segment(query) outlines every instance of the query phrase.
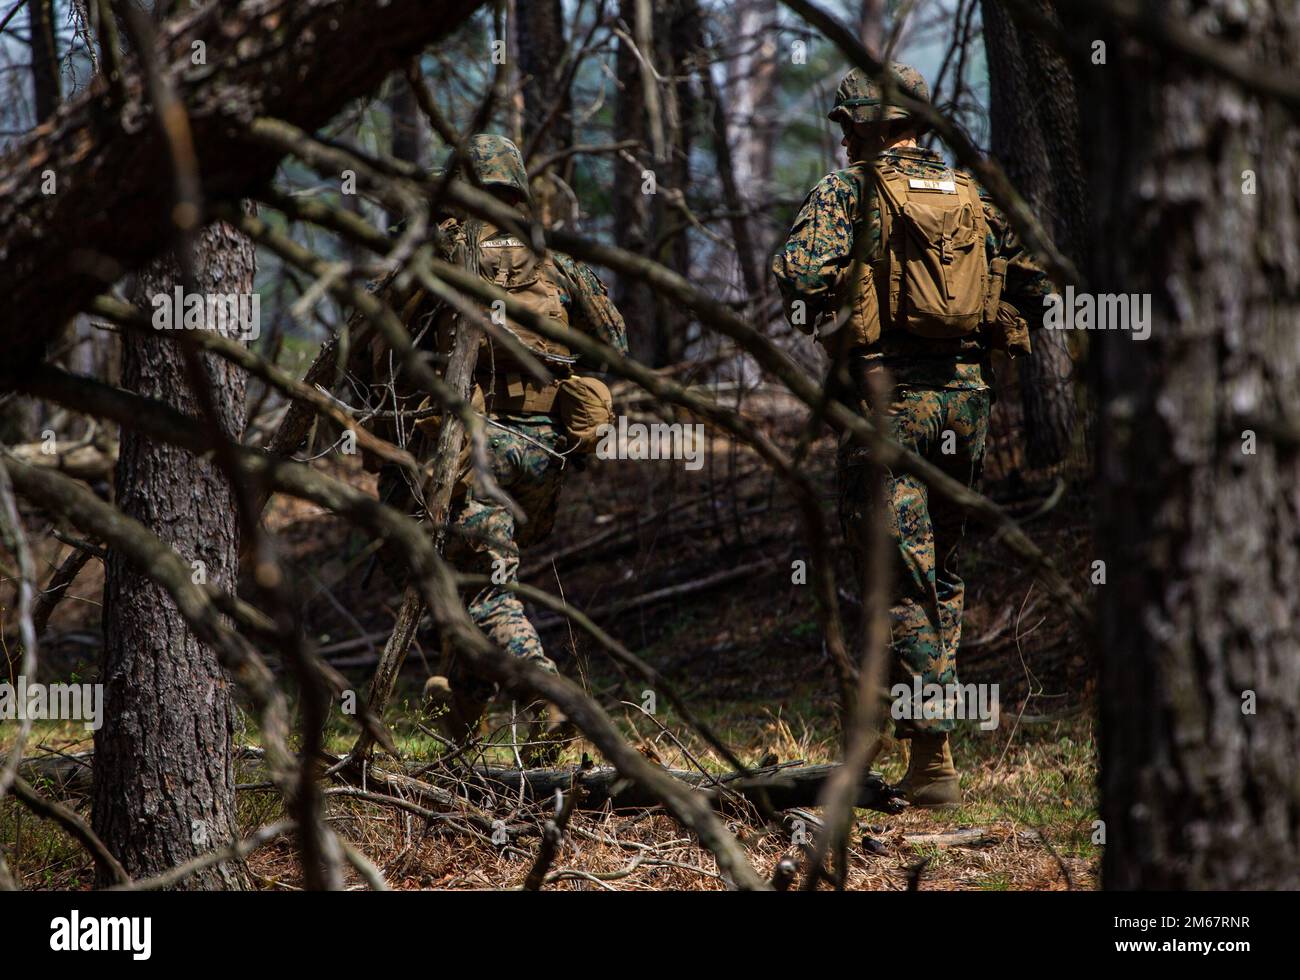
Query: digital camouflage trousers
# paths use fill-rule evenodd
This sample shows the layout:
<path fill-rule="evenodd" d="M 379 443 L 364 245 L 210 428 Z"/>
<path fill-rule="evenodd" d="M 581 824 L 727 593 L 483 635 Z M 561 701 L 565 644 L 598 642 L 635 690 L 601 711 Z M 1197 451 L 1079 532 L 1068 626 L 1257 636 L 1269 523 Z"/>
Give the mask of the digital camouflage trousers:
<path fill-rule="evenodd" d="M 896 561 L 892 572 L 896 591 L 891 609 L 891 686 L 902 683 L 911 688 L 917 675 L 923 684 L 956 685 L 956 656 L 960 642 L 965 585 L 957 570 L 958 547 L 965 532 L 964 513 L 957 506 L 935 494 L 917 476 L 886 471 L 884 493 Z M 971 488 L 979 481 L 986 447 L 990 401 L 990 390 L 895 388 L 886 414 L 891 438 Z M 864 572 L 871 494 L 869 449 L 854 445 L 842 447 L 839 460 L 839 514 L 860 583 Z M 919 731 L 938 733 L 954 728 L 953 710 L 944 710 L 941 717 L 914 717 L 896 722 L 896 735 L 903 739 Z"/>
<path fill-rule="evenodd" d="M 477 485 L 453 505 L 445 557 L 461 573 L 489 576 L 490 583 L 465 596 L 469 615 L 492 641 L 511 655 L 533 661 L 544 669 L 555 673 L 555 665 L 545 654 L 537 631 L 526 615 L 518 594 L 505 587 L 518 579 L 520 548 L 544 539 L 553 528 L 563 476 L 562 460 L 557 456 L 563 441 L 561 429 L 550 417 L 542 415 L 498 419 L 508 429 L 490 424 L 486 433 L 488 460 L 495 482 L 514 500 L 527 520 L 519 521 L 503 503 L 489 498 Z M 419 516 L 402 473 L 387 467 L 380 476 L 380 498 Z M 405 569 L 386 559 L 384 567 L 396 585 L 405 582 Z M 443 665 L 447 674 L 457 673 L 451 663 Z M 485 699 L 492 693 L 485 689 L 479 692 Z"/>

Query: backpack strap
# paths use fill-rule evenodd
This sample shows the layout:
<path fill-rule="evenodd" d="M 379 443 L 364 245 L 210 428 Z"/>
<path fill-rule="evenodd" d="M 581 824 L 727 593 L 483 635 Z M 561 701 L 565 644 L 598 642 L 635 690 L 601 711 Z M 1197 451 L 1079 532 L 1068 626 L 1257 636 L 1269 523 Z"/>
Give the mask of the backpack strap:
<path fill-rule="evenodd" d="M 901 214 L 909 199 L 908 182 L 907 176 L 893 167 L 880 167 L 876 172 L 880 196 L 879 205 L 882 260 L 887 271 L 888 290 L 887 305 L 883 307 L 888 313 L 888 321 L 882 323 L 882 329 L 895 326 L 900 312 L 903 264 L 899 259 L 901 248 L 891 248 L 891 242 L 896 233 L 894 213 Z"/>
<path fill-rule="evenodd" d="M 893 209 L 901 209 L 907 198 L 905 177 L 900 188 L 897 181 L 902 175 L 888 163 L 876 162 L 856 164 L 840 174 L 850 174 L 858 189 L 856 227 L 865 228 L 872 194 L 877 198 L 880 224 L 880 254 L 873 258 L 867 252 L 866 235 L 855 237 L 850 275 L 858 274 L 850 288 L 869 288 L 873 295 L 864 301 L 875 305 L 879 316 L 879 331 L 893 326 L 900 289 L 900 264 L 891 260 L 889 241 L 894 231 Z M 888 294 L 882 291 L 880 283 L 890 282 Z"/>
<path fill-rule="evenodd" d="M 1007 264 L 1005 259 L 995 257 L 989 260 L 988 276 L 985 286 L 985 295 L 983 319 L 987 323 L 995 323 Z M 970 174 L 964 171 L 956 171 L 956 180 L 959 188 L 971 205 L 976 227 L 979 233 L 981 245 L 986 249 L 990 231 L 976 182 Z"/>
<path fill-rule="evenodd" d="M 987 246 L 989 227 L 985 217 L 983 203 L 979 196 L 977 185 L 971 175 L 964 171 L 954 171 L 956 182 L 960 193 L 964 194 L 967 200 L 971 205 L 976 226 L 980 233 L 981 241 Z"/>

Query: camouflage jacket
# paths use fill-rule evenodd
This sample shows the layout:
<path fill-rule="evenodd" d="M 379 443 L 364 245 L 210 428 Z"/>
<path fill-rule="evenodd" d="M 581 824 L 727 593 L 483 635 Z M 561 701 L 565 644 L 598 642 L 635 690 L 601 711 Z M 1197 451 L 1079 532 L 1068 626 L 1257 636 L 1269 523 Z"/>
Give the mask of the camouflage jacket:
<path fill-rule="evenodd" d="M 624 320 L 610 298 L 600 278 L 585 264 L 561 253 L 551 253 L 560 274 L 555 286 L 571 327 L 608 344 L 623 355 L 628 349 Z M 350 379 L 355 391 L 364 393 L 365 402 L 370 408 L 390 413 L 395 409 L 405 412 L 416 412 L 427 403 L 427 394 L 392 357 L 385 339 L 376 335 L 364 351 L 358 352 L 350 359 Z M 408 330 L 419 347 L 429 350 L 437 349 L 437 323 L 444 307 L 418 286 L 405 295 L 395 295 L 387 282 L 370 286 L 383 294 L 390 304 L 401 312 Z M 381 437 L 397 444 L 403 444 L 397 423 L 387 416 L 369 423 L 371 430 Z M 580 356 L 573 369 L 580 372 L 604 369 L 602 364 Z M 444 222 L 442 228 L 445 233 L 455 232 L 454 222 Z M 408 433 L 413 419 L 401 427 Z M 367 465 L 379 465 L 376 459 L 367 461 Z"/>
<path fill-rule="evenodd" d="M 833 313 L 838 286 L 853 264 L 855 236 L 868 235 L 868 262 L 881 257 L 879 193 L 872 193 L 866 208 L 861 205 L 862 187 L 870 185 L 868 165 L 860 163 L 827 175 L 809 193 L 784 244 L 773 258 L 772 269 L 782 293 L 788 318 L 808 333 L 821 317 Z M 987 369 L 978 337 L 938 341 L 919 338 L 899 330 L 885 330 L 879 341 L 854 353 L 864 358 L 884 362 L 899 383 L 928 387 L 987 388 Z M 989 258 L 1002 257 L 1009 261 L 1003 299 L 1017 308 L 1033 328 L 1041 325 L 1042 297 L 1052 290 L 1050 281 L 1023 247 L 1001 211 L 993 205 L 983 187 L 978 188 L 989 230 L 986 246 Z M 939 178 L 950 169 L 939 153 L 913 146 L 887 150 L 880 158 L 911 177 Z M 806 306 L 802 325 L 792 315 L 792 305 L 801 300 Z"/>
<path fill-rule="evenodd" d="M 603 282 L 586 264 L 562 253 L 553 253 L 554 259 L 563 276 L 559 284 L 560 298 L 566 309 L 571 327 L 608 344 L 620 353 L 626 355 L 628 348 L 625 323 L 621 314 L 610 298 Z M 599 370 L 602 365 L 590 363 L 586 358 L 579 358 L 579 364 L 586 368 Z"/>
<path fill-rule="evenodd" d="M 621 314 L 610 298 L 603 282 L 586 264 L 562 253 L 552 252 L 552 257 L 560 273 L 556 287 L 571 327 L 609 345 L 622 354 L 628 353 L 626 327 Z M 387 296 L 389 302 L 404 313 L 408 329 L 419 338 L 418 343 L 427 348 L 435 344 L 434 337 L 427 327 L 443 306 L 417 288 L 421 299 L 412 305 L 409 297 Z M 446 243 L 455 243 L 460 227 L 456 219 L 447 219 L 439 225 Z M 387 345 L 377 336 L 372 345 L 375 366 L 387 355 Z M 574 368 L 601 370 L 602 366 L 580 357 Z M 386 282 L 370 284 L 371 291 L 384 291 Z M 450 248 L 445 247 L 441 258 L 451 259 Z"/>
<path fill-rule="evenodd" d="M 613 347 L 621 354 L 627 354 L 628 349 L 625 324 L 621 314 L 610 298 L 603 282 L 586 264 L 569 256 L 557 252 L 551 254 L 562 275 L 558 286 L 561 300 L 569 319 L 569 325 Z M 458 218 L 444 218 L 438 225 L 443 237 L 442 258 L 449 259 L 451 250 L 463 225 Z M 406 225 L 403 221 L 389 228 L 388 234 L 395 239 Z M 599 365 L 592 365 L 580 358 L 580 366 L 599 369 Z M 421 313 L 429 312 L 426 304 Z"/>

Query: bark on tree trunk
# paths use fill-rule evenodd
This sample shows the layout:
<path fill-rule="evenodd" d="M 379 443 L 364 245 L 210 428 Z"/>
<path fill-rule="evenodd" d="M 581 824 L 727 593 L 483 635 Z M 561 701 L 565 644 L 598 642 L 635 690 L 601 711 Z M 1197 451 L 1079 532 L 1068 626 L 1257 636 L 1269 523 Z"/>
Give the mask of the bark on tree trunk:
<path fill-rule="evenodd" d="M 735 55 L 729 62 L 724 99 L 729 125 L 739 204 L 750 213 L 742 219 L 757 262 L 757 290 L 749 288 L 750 297 L 759 309 L 765 308 L 772 281 L 766 267 L 769 252 L 785 229 L 777 227 L 771 213 L 773 155 L 783 124 L 771 111 L 777 100 L 778 58 L 788 57 L 788 52 L 779 48 L 771 26 L 778 20 L 778 6 L 775 0 L 746 0 L 735 8 L 732 33 Z"/>
<path fill-rule="evenodd" d="M 655 65 L 674 80 L 664 88 L 665 120 L 666 181 L 684 203 L 692 182 L 690 160 L 695 128 L 696 100 L 690 81 L 694 57 L 700 42 L 698 12 L 694 0 L 661 0 L 655 5 L 659 25 L 655 35 Z M 664 243 L 654 258 L 687 278 L 691 275 L 691 253 L 689 227 L 677 228 L 687 223 L 683 211 L 669 203 L 666 194 L 655 197 L 655 239 Z M 655 329 L 653 364 L 660 366 L 678 363 L 685 358 L 691 316 L 679 306 L 656 294 Z"/>
<path fill-rule="evenodd" d="M 422 164 L 422 153 L 425 143 L 421 116 L 413 93 L 405 78 L 400 76 L 394 79 L 387 101 L 391 119 L 391 153 L 395 158 L 417 164 Z"/>
<path fill-rule="evenodd" d="M 232 739 L 235 718 L 231 687 L 213 650 L 196 640 L 166 593 L 139 573 L 116 551 L 107 561 L 104 620 L 104 723 L 95 738 L 93 828 L 134 877 L 150 876 L 233 841 L 236 836 Z M 123 430 L 116 478 L 120 509 L 145 524 L 200 570 L 208 582 L 233 592 L 238 572 L 239 530 L 234 491 L 215 463 Z M 199 411 L 174 332 L 145 336 L 123 333 L 123 386 L 194 415 Z M 196 245 L 197 288 L 203 293 L 252 293 L 255 259 L 251 242 L 221 223 L 205 228 Z M 219 358 L 207 357 L 222 426 L 229 437 L 239 439 L 244 425 L 245 374 Z M 170 297 L 181 276 L 169 255 L 139 273 L 132 300 L 146 310 L 157 293 Z M 191 875 L 179 887 L 188 890 L 248 888 L 247 875 L 239 864 L 228 864 Z"/>
<path fill-rule="evenodd" d="M 566 56 L 572 54 L 567 49 L 561 0 L 535 0 L 519 5 L 520 70 L 523 80 L 522 88 L 524 99 L 523 134 L 526 142 L 531 142 L 539 131 L 546 127 L 533 152 L 541 156 L 573 145 L 573 131 L 570 93 L 566 83 Z M 567 181 L 570 177 L 568 163 L 559 166 L 559 172 Z"/>
<path fill-rule="evenodd" d="M 54 30 L 53 5 L 52 0 L 28 0 L 28 4 L 35 104 L 35 118 L 38 123 L 52 115 L 60 99 L 60 78 L 57 41 Z"/>
<path fill-rule="evenodd" d="M 638 140 L 641 148 L 616 158 L 613 196 L 616 242 L 621 247 L 658 261 L 689 277 L 690 251 L 686 230 L 677 228 L 686 221 L 674 198 L 685 193 L 690 183 L 689 155 L 693 136 L 695 101 L 689 85 L 694 50 L 699 41 L 696 4 L 690 0 L 622 0 L 619 16 L 627 23 L 637 25 L 634 35 L 641 57 L 621 37 L 616 67 L 620 86 L 615 127 L 616 140 Z M 655 368 L 677 362 L 684 356 L 689 318 L 678 305 L 667 302 L 642 282 L 618 275 L 613 296 L 627 322 L 632 356 Z M 662 84 L 655 81 L 655 74 L 672 81 Z M 641 174 L 653 173 L 653 188 L 649 179 Z"/>
<path fill-rule="evenodd" d="M 731 65 L 727 88 L 736 166 L 736 178 L 742 192 L 752 204 L 764 198 L 771 177 L 775 136 L 773 122 L 768 113 L 773 103 L 777 78 L 777 47 L 771 39 L 771 27 L 778 19 L 777 0 L 746 0 L 736 7 L 734 26 L 737 50 Z"/>
<path fill-rule="evenodd" d="M 1296 419 L 1300 419 L 1300 197 L 1300 149 L 1294 117 L 1208 72 L 1122 45 L 1110 25 L 1093 24 L 1083 36 L 1106 40 L 1107 64 L 1093 67 L 1083 105 L 1096 205 L 1092 275 L 1097 290 L 1149 295 L 1153 314 L 1148 341 L 1114 330 L 1095 334 L 1101 403 L 1098 456 L 1102 507 L 1098 557 L 1106 561 L 1107 583 L 1097 588 L 1100 612 L 1102 813 L 1106 838 L 1103 875 L 1107 889 L 1300 888 L 1300 784 L 1294 774 L 1300 718 L 1300 509 Z M 1231 25 L 1231 43 L 1256 63 L 1288 64 L 1300 41 L 1300 12 L 1290 0 L 1271 0 L 1246 8 L 1226 0 L 1176 1 L 1156 12 L 1182 25 Z"/>
<path fill-rule="evenodd" d="M 1046 43 L 1016 26 L 1003 3 L 981 0 L 985 42 L 991 86 L 992 151 L 1064 253 L 1082 267 L 1086 245 L 1085 223 L 1088 212 L 1081 146 L 1078 102 L 1072 77 L 1063 59 Z M 1043 331 L 1034 335 L 1032 355 L 1018 363 L 1028 465 L 1038 469 L 1064 460 L 1069 450 L 1077 416 L 1073 387 L 1074 369 L 1065 333 Z M 1041 15 L 1058 22 L 1052 0 L 1035 0 Z"/>
<path fill-rule="evenodd" d="M 736 248 L 736 258 L 746 297 L 756 301 L 766 292 L 767 276 L 761 267 L 751 233 L 750 221 L 744 212 L 745 202 L 736 180 L 736 167 L 730 147 L 729 129 L 723 95 L 718 90 L 713 78 L 711 66 L 706 62 L 700 66 L 699 74 L 704 100 L 708 104 L 712 124 L 710 138 L 713 144 L 716 167 L 723 193 L 723 201 L 732 215 L 729 221 Z"/>
<path fill-rule="evenodd" d="M 650 196 L 643 192 L 642 171 L 652 167 L 648 150 L 649 138 L 640 65 L 628 42 L 620 38 L 615 68 L 619 83 L 616 107 L 615 141 L 635 140 L 642 145 L 626 156 L 615 156 L 613 198 L 615 240 L 619 247 L 638 254 L 645 254 L 650 238 Z M 631 277 L 616 274 L 614 285 L 614 300 L 626 320 L 631 355 L 648 363 L 652 355 L 654 312 L 654 294 L 645 284 Z M 635 23 L 637 0 L 620 0 L 619 15 L 625 24 Z"/>
<path fill-rule="evenodd" d="M 385 100 L 390 114 L 390 152 L 394 158 L 420 165 L 422 161 L 422 151 L 424 144 L 423 117 L 416 102 L 414 94 L 403 73 L 397 73 L 390 81 L 390 89 Z M 343 207 L 358 214 L 363 214 L 359 195 L 345 195 L 342 201 Z M 354 242 L 347 242 L 344 247 L 353 261 L 359 260 L 364 251 Z M 390 226 L 401 220 L 403 216 L 399 211 L 391 210 L 387 213 Z"/>
<path fill-rule="evenodd" d="M 522 102 L 521 120 L 523 141 L 520 148 L 527 156 L 526 163 L 531 170 L 541 158 L 574 145 L 573 122 L 568 73 L 570 52 L 566 40 L 561 0 L 540 0 L 517 5 L 515 40 L 519 56 Z M 557 223 L 575 217 L 570 197 L 555 179 L 567 186 L 572 185 L 574 158 L 570 156 L 547 167 L 543 178 L 532 180 L 534 215 L 546 223 Z"/>

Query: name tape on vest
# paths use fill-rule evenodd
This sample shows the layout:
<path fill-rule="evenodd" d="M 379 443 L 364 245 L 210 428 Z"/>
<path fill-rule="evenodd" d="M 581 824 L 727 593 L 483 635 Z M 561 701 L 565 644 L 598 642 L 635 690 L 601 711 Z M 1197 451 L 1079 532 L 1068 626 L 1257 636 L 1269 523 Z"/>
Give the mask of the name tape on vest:
<path fill-rule="evenodd" d="M 520 239 L 513 237 L 499 237 L 480 242 L 480 248 L 513 247 L 525 247 L 525 243 Z"/>
<path fill-rule="evenodd" d="M 940 180 L 917 178 L 909 178 L 909 188 L 922 190 L 935 191 L 950 194 L 957 194 L 956 187 L 954 180 Z"/>

